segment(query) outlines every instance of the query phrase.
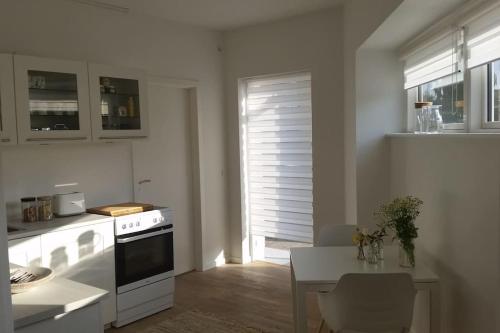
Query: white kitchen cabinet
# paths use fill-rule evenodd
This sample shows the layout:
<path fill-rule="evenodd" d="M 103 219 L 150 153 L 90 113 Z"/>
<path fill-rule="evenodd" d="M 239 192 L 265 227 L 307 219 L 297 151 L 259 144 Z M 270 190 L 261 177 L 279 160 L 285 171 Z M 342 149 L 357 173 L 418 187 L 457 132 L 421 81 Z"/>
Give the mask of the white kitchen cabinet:
<path fill-rule="evenodd" d="M 135 70 L 118 68 L 110 66 L 97 64 L 89 64 L 89 76 L 90 98 L 93 140 L 104 141 L 122 139 L 139 138 L 143 138 L 147 137 L 149 133 L 147 105 L 147 87 L 146 78 L 143 72 Z"/>
<path fill-rule="evenodd" d="M 30 143 L 68 141 L 89 141 L 91 137 L 88 79 L 88 70 L 85 62 L 52 59 L 27 56 L 14 55 L 14 67 L 18 139 L 19 143 Z"/>
<path fill-rule="evenodd" d="M 15 330 L 15 333 L 45 333 L 43 332 L 52 333 L 104 333 L 104 326 L 101 320 L 101 303 L 94 303 L 78 310 L 63 314 L 54 318 L 41 321 L 31 325 L 20 328 Z"/>
<path fill-rule="evenodd" d="M 32 236 L 34 237 L 29 237 L 12 240 L 8 241 L 9 263 L 25 267 L 34 266 L 40 266 L 41 264 L 42 251 L 41 250 L 41 236 Z"/>
<path fill-rule="evenodd" d="M 4 54 L 0 54 L 0 144 L 13 144 L 17 143 L 16 121 L 15 106 L 14 81 L 13 66 L 13 59 L 12 55 Z"/>
<path fill-rule="evenodd" d="M 108 324 L 116 319 L 116 289 L 114 263 L 114 226 L 113 222 L 102 223 L 60 231 L 55 231 L 41 235 L 42 261 L 42 266 L 49 267 L 54 270 L 57 276 L 65 278 L 99 288 L 109 291 L 109 297 L 102 301 L 103 319 L 104 323 Z"/>

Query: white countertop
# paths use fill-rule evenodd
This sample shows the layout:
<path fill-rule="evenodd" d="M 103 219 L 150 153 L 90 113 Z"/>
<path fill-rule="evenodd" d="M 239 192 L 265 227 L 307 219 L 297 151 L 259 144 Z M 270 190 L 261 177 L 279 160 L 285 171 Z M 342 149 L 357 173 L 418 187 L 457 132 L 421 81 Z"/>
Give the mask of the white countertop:
<path fill-rule="evenodd" d="M 84 214 L 73 216 L 57 218 L 51 221 L 45 222 L 35 222 L 27 223 L 20 221 L 22 220 L 8 221 L 7 223 L 9 227 L 20 229 L 21 230 L 10 232 L 8 234 L 8 240 L 18 239 L 21 238 L 39 235 L 43 233 L 59 230 L 64 230 L 98 223 L 113 222 L 115 217 L 101 215 L 84 213 Z"/>
<path fill-rule="evenodd" d="M 73 311 L 98 302 L 107 296 L 108 291 L 69 280 L 60 278 L 54 278 L 53 280 L 37 287 L 24 293 L 12 295 L 13 319 L 14 327 L 18 328 L 51 318 L 61 314 Z"/>
<path fill-rule="evenodd" d="M 399 266 L 398 259 L 398 246 L 385 246 L 384 251 L 384 260 L 377 264 L 370 264 L 366 261 L 357 260 L 357 248 L 354 246 L 338 246 L 334 247 L 317 247 L 291 248 L 291 262 L 294 270 L 296 282 L 305 283 L 337 283 L 343 274 L 350 273 L 398 273 L 402 272 L 409 273 L 415 282 L 434 282 L 439 281 L 439 277 L 430 270 L 416 258 L 416 266 L 413 268 L 404 268 Z"/>

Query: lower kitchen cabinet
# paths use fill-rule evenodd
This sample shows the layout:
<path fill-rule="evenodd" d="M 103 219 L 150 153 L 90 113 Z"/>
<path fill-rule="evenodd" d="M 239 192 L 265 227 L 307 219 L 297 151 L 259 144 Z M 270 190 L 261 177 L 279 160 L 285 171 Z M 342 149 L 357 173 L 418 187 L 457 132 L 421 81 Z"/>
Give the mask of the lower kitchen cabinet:
<path fill-rule="evenodd" d="M 8 245 L 9 263 L 25 267 L 34 266 L 41 266 L 41 236 L 32 236 L 34 237 L 29 237 L 12 240 L 8 241 Z"/>
<path fill-rule="evenodd" d="M 113 222 L 102 223 L 60 231 L 51 232 L 41 235 L 41 250 L 42 266 L 49 267 L 54 270 L 57 276 L 65 278 L 109 291 L 109 297 L 102 301 L 102 316 L 104 324 L 108 324 L 116 319 L 116 297 L 114 259 L 114 227 Z"/>
<path fill-rule="evenodd" d="M 31 325 L 16 329 L 14 333 L 69 333 L 67 332 L 76 333 L 100 333 L 104 332 L 104 326 L 101 320 L 101 303 L 96 303 L 86 306 L 86 307 L 45 320 L 36 323 Z"/>

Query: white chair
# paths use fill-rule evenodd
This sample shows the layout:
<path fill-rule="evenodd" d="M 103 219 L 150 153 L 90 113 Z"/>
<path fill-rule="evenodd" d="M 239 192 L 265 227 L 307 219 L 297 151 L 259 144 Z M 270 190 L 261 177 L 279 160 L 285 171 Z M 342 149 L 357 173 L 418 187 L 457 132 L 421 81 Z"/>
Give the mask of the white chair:
<path fill-rule="evenodd" d="M 316 246 L 354 246 L 353 242 L 352 237 L 356 230 L 356 225 L 338 224 L 329 224 L 331 225 L 326 225 L 320 228 L 319 234 L 317 239 Z M 325 293 L 319 291 L 318 296 L 318 303 L 322 303 L 322 299 Z M 318 330 L 318 333 L 320 332 L 326 320 L 322 319 L 321 323 Z"/>
<path fill-rule="evenodd" d="M 354 246 L 353 242 L 352 237 L 356 229 L 356 225 L 337 225 L 333 224 L 331 225 L 326 225 L 321 228 L 319 234 L 316 246 Z"/>
<path fill-rule="evenodd" d="M 347 274 L 342 277 L 333 291 L 322 295 L 319 299 L 320 311 L 328 327 L 335 333 L 351 332 L 374 333 L 405 333 L 410 332 L 416 291 L 411 276 L 406 273 L 375 273 L 371 274 Z"/>

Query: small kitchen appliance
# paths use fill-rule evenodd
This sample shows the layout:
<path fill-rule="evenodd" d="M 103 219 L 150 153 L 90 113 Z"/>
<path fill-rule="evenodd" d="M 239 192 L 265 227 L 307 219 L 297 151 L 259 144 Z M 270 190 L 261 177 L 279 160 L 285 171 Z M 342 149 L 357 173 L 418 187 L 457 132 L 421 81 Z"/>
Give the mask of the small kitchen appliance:
<path fill-rule="evenodd" d="M 120 327 L 173 306 L 174 288 L 173 224 L 171 210 L 167 208 L 156 208 L 150 211 L 115 217 L 115 256 L 117 299 L 117 320 L 112 324 L 116 327 Z"/>
<path fill-rule="evenodd" d="M 56 216 L 67 216 L 76 215 L 84 213 L 86 209 L 85 202 L 84 194 L 81 192 L 71 192 L 73 193 L 58 194 L 54 195 L 53 206 L 54 204 L 54 212 Z"/>

